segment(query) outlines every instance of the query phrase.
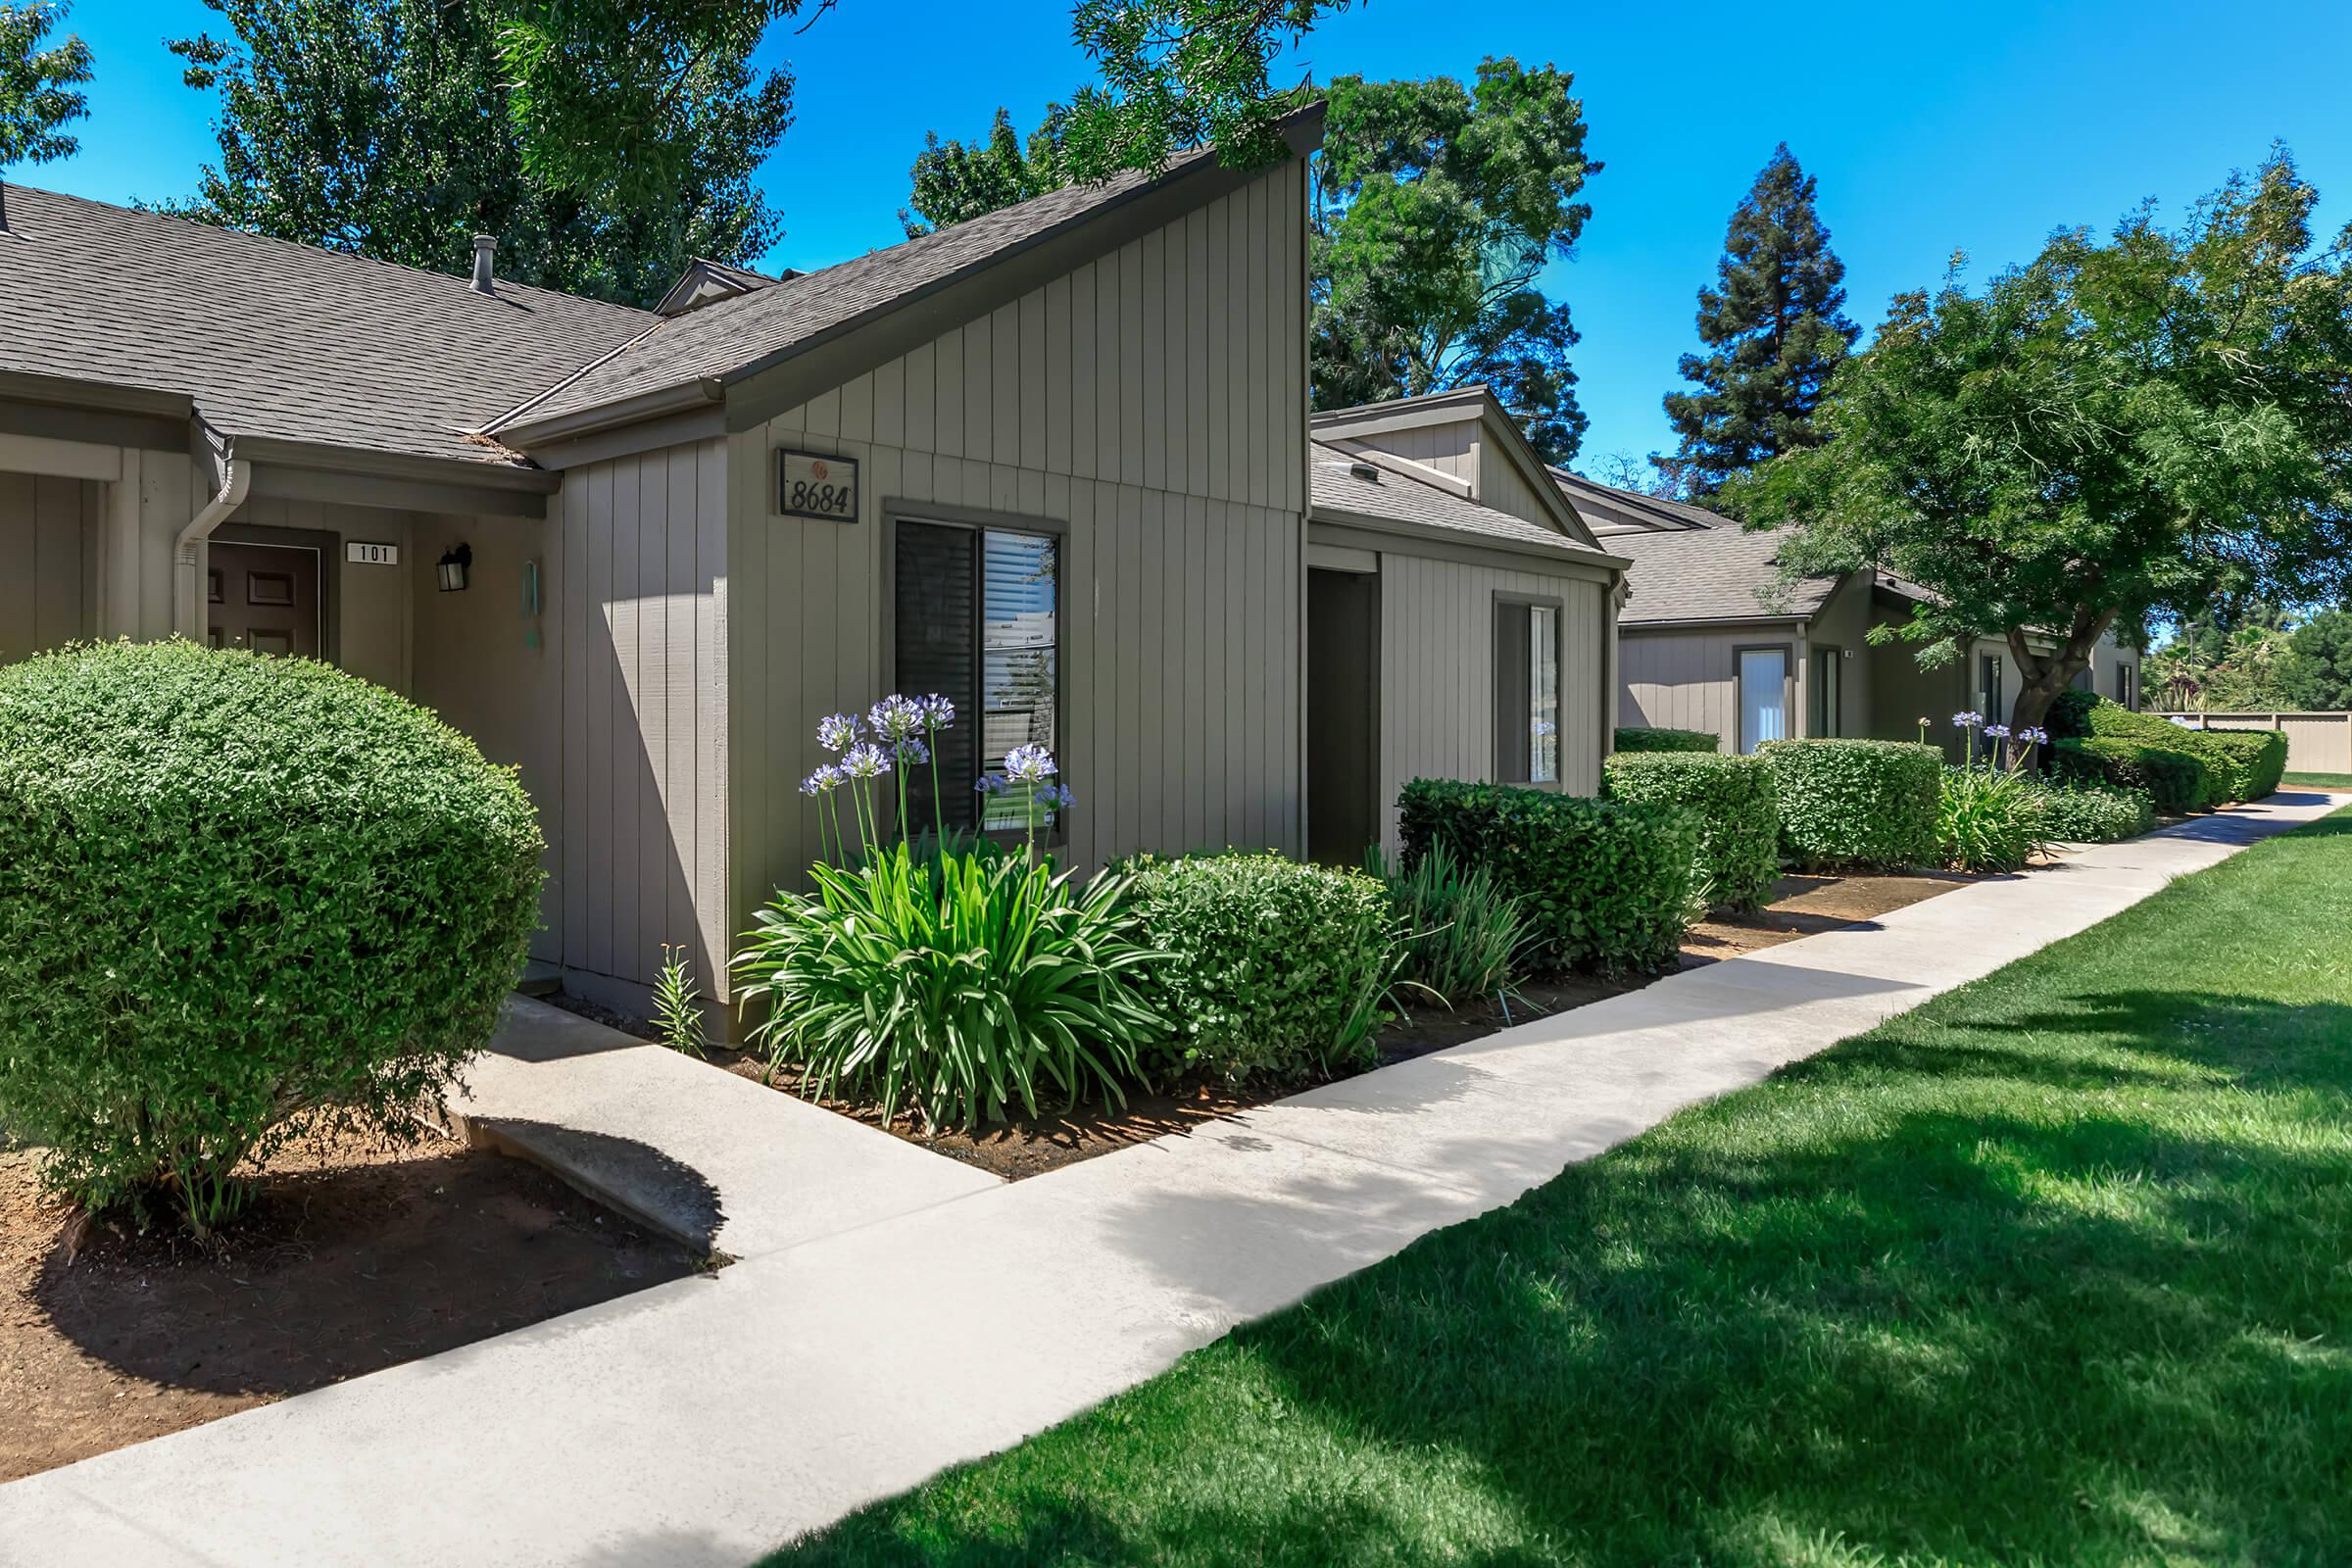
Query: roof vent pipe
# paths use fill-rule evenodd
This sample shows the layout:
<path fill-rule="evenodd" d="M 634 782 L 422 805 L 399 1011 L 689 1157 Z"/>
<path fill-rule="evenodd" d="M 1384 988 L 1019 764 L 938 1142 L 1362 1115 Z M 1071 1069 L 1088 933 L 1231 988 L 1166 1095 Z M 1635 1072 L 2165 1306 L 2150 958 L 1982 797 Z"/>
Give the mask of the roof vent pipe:
<path fill-rule="evenodd" d="M 1381 483 L 1381 473 L 1377 466 L 1365 461 L 1357 461 L 1349 464 L 1349 470 L 1352 476 L 1360 480 L 1375 483 Z"/>
<path fill-rule="evenodd" d="M 8 223 L 6 206 L 6 187 L 4 177 L 0 177 L 0 232 L 8 232 Z"/>
<path fill-rule="evenodd" d="M 478 233 L 473 236 L 474 255 L 471 286 L 475 291 L 487 295 L 494 294 L 494 254 L 498 243 L 494 235 Z"/>

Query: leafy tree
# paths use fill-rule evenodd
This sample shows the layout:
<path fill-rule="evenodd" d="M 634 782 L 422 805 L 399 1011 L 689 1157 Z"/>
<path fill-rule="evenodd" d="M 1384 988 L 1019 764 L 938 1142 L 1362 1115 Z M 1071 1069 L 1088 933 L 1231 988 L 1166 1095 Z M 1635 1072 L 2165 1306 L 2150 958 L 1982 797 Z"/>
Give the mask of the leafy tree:
<path fill-rule="evenodd" d="M 2143 668 L 2143 686 L 2162 706 L 2234 711 L 2273 710 L 2290 705 L 2279 678 L 2291 627 L 2290 617 L 2277 606 L 2263 599 L 2235 600 L 2226 595 L 2181 622 L 2168 641 L 2151 650 Z"/>
<path fill-rule="evenodd" d="M 45 49 L 42 42 L 70 10 L 69 6 L 36 0 L 24 5 L 0 4 L 0 172 L 15 163 L 36 164 L 73 156 L 78 141 L 62 127 L 87 115 L 86 95 L 71 89 L 90 81 L 93 70 L 91 50 L 74 34 Z"/>
<path fill-rule="evenodd" d="M 1045 122 L 1024 141 L 1017 135 L 1008 110 L 999 107 L 989 138 L 971 143 L 942 139 L 935 130 L 927 133 L 924 150 L 912 165 L 910 208 L 899 214 L 910 239 L 1051 191 L 1069 183 L 1060 138 L 1060 122 L 1067 112 L 1057 105 L 1050 107 Z"/>
<path fill-rule="evenodd" d="M 1875 343 L 1842 369 L 1816 416 L 1831 444 L 1786 453 L 1733 487 L 1751 523 L 1790 529 L 1781 560 L 1792 573 L 1882 566 L 1936 592 L 1903 625 L 1876 632 L 1915 642 L 1923 664 L 1944 661 L 1964 634 L 2003 632 L 2021 679 L 2012 727 L 2036 724 L 2111 627 L 2136 638 L 2152 617 L 2183 619 L 2229 592 L 2297 603 L 2339 595 L 2352 556 L 2352 233 L 2315 254 L 2309 219 L 2318 197 L 2280 148 L 2250 178 L 2236 173 L 2170 231 L 2143 206 L 2101 243 L 2086 229 L 2057 232 L 2037 257 L 1972 295 L 1957 282 L 1898 297 Z M 2048 655 L 2028 644 L 2029 627 L 2057 637 Z"/>
<path fill-rule="evenodd" d="M 650 28 L 586 50 L 602 70 L 635 59 L 630 84 L 564 110 L 568 75 L 535 68 L 516 77 L 507 56 L 532 68 L 529 27 L 551 25 L 546 16 L 438 0 L 205 0 L 227 21 L 229 39 L 204 34 L 172 42 L 190 87 L 219 93 L 220 163 L 203 169 L 197 197 L 172 210 L 251 231 L 449 272 L 467 266 L 475 231 L 497 235 L 501 275 L 542 286 L 646 305 L 659 297 L 694 254 L 749 265 L 773 242 L 779 224 L 751 179 L 791 120 L 792 77 L 783 70 L 758 76 L 749 66 L 744 32 L 715 21 L 700 53 L 680 61 L 680 25 Z M 583 140 L 615 103 L 634 104 L 650 82 L 661 84 L 662 108 L 601 153 Z M 565 35 L 586 41 L 603 10 L 568 14 Z M 647 189 L 643 169 L 675 171 Z"/>
<path fill-rule="evenodd" d="M 1746 471 L 1784 452 L 1821 442 L 1812 419 L 1832 373 L 1845 359 L 1860 330 L 1844 314 L 1843 265 L 1831 249 L 1815 206 L 1816 185 L 1783 142 L 1777 149 L 1731 219 L 1715 285 L 1698 293 L 1697 331 L 1709 353 L 1681 357 L 1679 372 L 1699 390 L 1667 394 L 1663 407 L 1682 443 L 1673 458 L 1652 460 L 1699 498 L 1711 497 L 1734 474 Z"/>
<path fill-rule="evenodd" d="M 1278 162 L 1283 153 L 1278 122 L 1303 99 L 1303 86 L 1278 91 L 1271 86 L 1272 62 L 1329 14 L 1346 11 L 1351 0 L 1078 0 L 1073 9 L 1073 38 L 1098 66 L 1100 80 L 1080 88 L 1060 120 L 1060 138 L 1069 180 L 1099 180 L 1126 169 L 1156 172 L 1179 151 L 1214 145 L 1224 163 L 1245 169 Z"/>
<path fill-rule="evenodd" d="M 2352 609 L 2337 607 L 2311 616 L 2292 633 L 2278 670 L 2278 680 L 2286 700 L 2282 706 L 2309 710 L 2352 710 Z"/>
<path fill-rule="evenodd" d="M 1545 298 L 1536 282 L 1547 261 L 1569 258 L 1592 209 L 1576 199 L 1588 176 L 1602 167 L 1584 153 L 1586 126 L 1570 74 L 1547 67 L 1533 72 L 1506 58 L 1484 60 L 1470 88 L 1448 77 L 1379 83 L 1348 75 L 1334 80 L 1316 185 L 1313 374 L 1317 406 L 1334 407 L 1482 382 L 1495 389 L 1548 462 L 1572 459 L 1589 420 L 1577 405 L 1567 352 L 1578 340 L 1567 307 Z"/>

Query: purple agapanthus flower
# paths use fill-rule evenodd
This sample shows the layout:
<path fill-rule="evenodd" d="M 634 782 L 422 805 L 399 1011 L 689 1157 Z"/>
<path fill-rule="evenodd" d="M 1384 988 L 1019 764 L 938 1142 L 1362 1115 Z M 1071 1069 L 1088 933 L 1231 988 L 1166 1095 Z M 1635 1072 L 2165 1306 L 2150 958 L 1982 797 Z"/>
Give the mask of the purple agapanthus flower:
<path fill-rule="evenodd" d="M 843 773 L 850 779 L 871 779 L 887 773 L 892 769 L 890 755 L 880 746 L 870 741 L 857 744 L 845 755 L 842 766 Z"/>
<path fill-rule="evenodd" d="M 927 763 L 930 760 L 930 750 L 925 741 L 918 736 L 909 736 L 901 745 L 901 752 L 906 761 L 914 764 Z"/>
<path fill-rule="evenodd" d="M 1952 722 L 1957 727 L 1973 727 L 1984 723 L 1983 713 L 1974 710 L 1964 710 L 1953 715 Z"/>
<path fill-rule="evenodd" d="M 1987 738 L 2007 738 L 2011 732 L 2007 726 L 1997 723 L 1984 725 L 1983 732 Z"/>
<path fill-rule="evenodd" d="M 819 744 L 828 750 L 837 753 L 845 752 L 858 741 L 862 733 L 858 719 L 853 715 L 837 712 L 819 721 L 816 733 Z"/>
<path fill-rule="evenodd" d="M 1036 797 L 1047 808 L 1058 810 L 1071 808 L 1075 803 L 1074 791 L 1066 786 L 1049 784 L 1037 789 Z"/>
<path fill-rule="evenodd" d="M 1032 784 L 1043 783 L 1057 773 L 1057 765 L 1049 750 L 1043 746 L 1028 744 L 1013 748 L 1004 758 L 1004 772 L 1011 781 Z"/>
<path fill-rule="evenodd" d="M 918 731 L 922 727 L 923 710 L 916 702 L 901 695 L 891 694 L 876 702 L 868 710 L 866 720 L 877 739 L 887 744 L 896 745 Z"/>
<path fill-rule="evenodd" d="M 2041 744 L 2047 742 L 2048 736 L 2046 731 L 2038 727 L 2030 726 L 2018 732 L 2020 739 L 2032 744 Z"/>
<path fill-rule="evenodd" d="M 826 764 L 819 767 L 801 783 L 800 790 L 804 795 L 814 796 L 827 792 L 839 786 L 845 778 L 841 768 L 832 764 Z"/>
<path fill-rule="evenodd" d="M 1007 780 L 992 772 L 980 776 L 975 782 L 974 788 L 976 793 L 991 796 L 1004 792 L 1009 786 Z"/>
<path fill-rule="evenodd" d="M 951 727 L 955 719 L 955 704 L 950 698 L 939 694 L 932 694 L 916 701 L 921 713 L 921 723 L 925 731 L 933 733 Z"/>

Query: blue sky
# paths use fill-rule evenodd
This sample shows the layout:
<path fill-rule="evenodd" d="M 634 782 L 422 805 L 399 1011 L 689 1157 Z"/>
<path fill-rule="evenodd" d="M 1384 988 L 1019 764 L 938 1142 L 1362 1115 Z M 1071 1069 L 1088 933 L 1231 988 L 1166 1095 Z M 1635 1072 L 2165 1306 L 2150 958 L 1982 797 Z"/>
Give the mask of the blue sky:
<path fill-rule="evenodd" d="M 1329 22 L 1284 69 L 1292 74 L 1468 75 L 1483 55 L 1506 54 L 1574 71 L 1602 171 L 1587 187 L 1594 212 L 1576 261 L 1553 268 L 1545 286 L 1571 305 L 1584 339 L 1575 357 L 1591 426 L 1582 463 L 1671 446 L 1658 399 L 1677 384 L 1676 357 L 1691 347 L 1694 291 L 1711 276 L 1728 215 L 1777 141 L 1786 139 L 1821 184 L 1821 209 L 1847 267 L 1852 315 L 1871 327 L 1891 292 L 1936 280 L 1953 249 L 1967 250 L 1980 272 L 2029 255 L 2053 225 L 2108 222 L 2147 196 L 2171 214 L 2282 138 L 2323 192 L 2328 231 L 2352 220 L 2352 116 L 2344 106 L 2352 53 L 2352 5 L 2286 0 L 2254 13 L 2180 0 L 2118 3 L 1717 5 L 1577 7 L 1541 0 L 1371 0 Z M 907 168 L 927 129 L 976 134 L 1001 102 L 1025 125 L 1086 75 L 1060 0 L 987 5 L 847 0 L 803 34 L 779 26 L 763 47 L 798 71 L 798 120 L 762 175 L 788 229 L 769 265 L 819 267 L 897 240 Z M 184 194 L 213 148 L 208 98 L 185 89 L 160 40 L 220 21 L 194 0 L 79 0 L 70 23 L 96 50 L 98 75 L 76 159 L 14 173 L 32 182 L 112 201 Z"/>

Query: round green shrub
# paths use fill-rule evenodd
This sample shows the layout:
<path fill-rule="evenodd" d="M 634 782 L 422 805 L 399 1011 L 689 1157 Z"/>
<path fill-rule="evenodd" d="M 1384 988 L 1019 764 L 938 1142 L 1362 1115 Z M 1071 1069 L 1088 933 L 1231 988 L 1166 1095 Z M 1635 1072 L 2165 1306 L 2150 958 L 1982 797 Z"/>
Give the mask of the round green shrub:
<path fill-rule="evenodd" d="M 1698 867 L 1705 896 L 1718 907 L 1751 910 L 1764 903 L 1779 875 L 1780 823 L 1777 788 L 1770 765 L 1760 758 L 1688 753 L 1630 753 L 1609 757 L 1604 767 L 1604 789 L 1610 798 L 1622 801 L 1676 805 L 1690 808 L 1699 818 Z"/>
<path fill-rule="evenodd" d="M 427 710 L 329 665 L 173 643 L 77 647 L 0 669 L 0 1119 L 48 1151 L 43 1175 L 52 1189 L 95 1209 L 125 1204 L 144 1222 L 161 1202 L 202 1234 L 237 1211 L 247 1191 L 239 1166 L 259 1167 L 289 1136 L 319 1122 L 413 1137 L 412 1113 L 434 1107 L 492 1030 L 536 922 L 541 842 L 532 806 L 515 779 Z"/>
<path fill-rule="evenodd" d="M 2152 714 L 2134 711 L 2094 694 L 2069 690 L 2053 703 L 2048 727 L 2055 737 L 2133 745 L 2192 757 L 2202 765 L 2199 793 L 2174 806 L 2159 792 L 2158 809 L 2186 810 L 2209 808 L 2232 802 L 2259 800 L 2278 789 L 2284 778 L 2288 747 L 2284 734 L 2269 730 L 2200 729 Z M 2160 769 L 2173 773 L 2184 771 L 2173 763 L 2158 763 Z"/>
<path fill-rule="evenodd" d="M 1614 751 L 1621 754 L 1642 753 L 1717 753 L 1720 749 L 1720 737 L 1716 733 L 1661 727 L 1618 727 L 1614 733 Z"/>
<path fill-rule="evenodd" d="M 1134 974 L 1138 995 L 1175 1026 L 1172 1067 L 1203 1069 L 1233 1084 L 1254 1079 L 1294 1080 L 1370 1064 L 1383 1001 L 1401 961 L 1400 935 L 1385 884 L 1364 872 L 1301 863 L 1270 852 L 1199 856 L 1165 861 L 1139 857 L 1125 906 L 1145 945 L 1166 956 Z"/>
<path fill-rule="evenodd" d="M 1938 862 L 1937 815 L 1944 760 L 1939 749 L 1916 743 L 1848 739 L 1770 741 L 1759 750 L 1773 771 L 1779 795 L 1783 853 L 1805 869 L 1866 870 L 1917 866 Z"/>
<path fill-rule="evenodd" d="M 1704 909 L 1696 889 L 1700 822 L 1697 813 L 1680 806 L 1597 800 L 1504 785 L 1415 778 L 1399 795 L 1399 817 L 1404 868 L 1409 872 L 1431 847 L 1443 843 L 1465 867 L 1491 869 L 1501 892 L 1515 899 L 1529 921 L 1528 967 L 1534 973 L 1555 973 L 1578 965 L 1611 972 L 1673 962 L 1685 933 Z"/>
<path fill-rule="evenodd" d="M 1945 767 L 1939 794 L 1937 831 L 1939 852 L 1946 866 L 1966 872 L 2008 872 L 2020 869 L 2046 844 L 2044 799 L 2047 792 L 2031 776 L 1986 766 Z"/>
<path fill-rule="evenodd" d="M 2145 790 L 2113 788 L 2092 784 L 2059 782 L 2044 786 L 2044 820 L 2046 837 L 2060 843 L 2105 843 L 2122 841 L 2153 829 L 2156 811 Z"/>

